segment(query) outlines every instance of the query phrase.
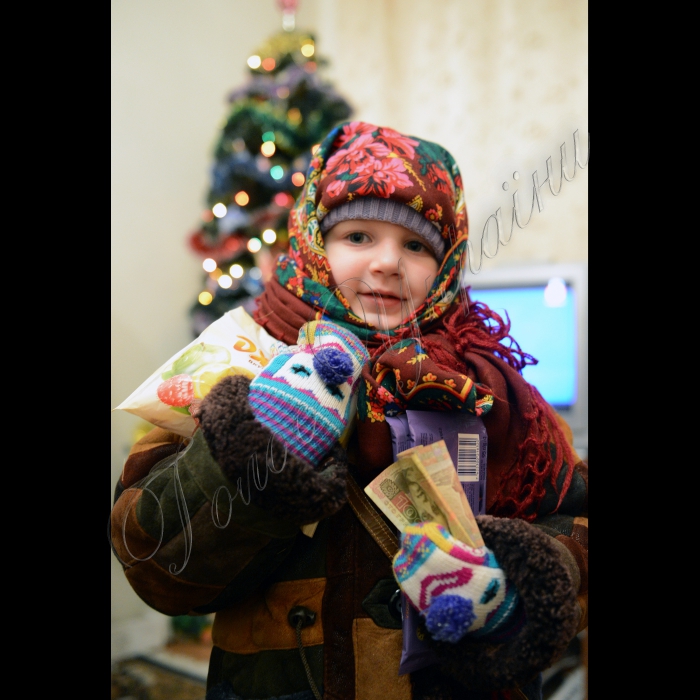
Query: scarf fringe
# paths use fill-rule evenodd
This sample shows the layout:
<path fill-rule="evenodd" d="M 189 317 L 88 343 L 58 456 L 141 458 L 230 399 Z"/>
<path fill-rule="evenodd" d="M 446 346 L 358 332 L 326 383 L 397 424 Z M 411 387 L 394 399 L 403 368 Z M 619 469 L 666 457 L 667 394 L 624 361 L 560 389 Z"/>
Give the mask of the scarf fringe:
<path fill-rule="evenodd" d="M 574 458 L 573 452 L 558 424 L 554 411 L 534 386 L 529 385 L 533 409 L 523 415 L 528 424 L 527 436 L 518 446 L 519 460 L 513 464 L 503 477 L 492 508 L 493 515 L 534 521 L 546 492 L 545 484 L 548 479 L 559 497 L 553 512 L 557 510 L 568 490 L 573 476 Z M 438 343 L 426 341 L 425 349 L 436 363 L 454 369 L 455 359 L 460 366 L 459 371 L 466 372 L 465 355 L 472 350 L 485 350 L 498 357 L 521 374 L 524 367 L 538 362 L 534 357 L 523 351 L 510 333 L 511 322 L 506 313 L 506 320 L 482 302 L 469 302 L 469 311 L 465 316 L 463 304 L 459 303 L 453 311 L 443 318 L 443 328 L 434 332 L 450 341 L 458 353 L 456 358 Z M 567 471 L 560 490 L 557 485 L 561 471 L 566 463 Z"/>

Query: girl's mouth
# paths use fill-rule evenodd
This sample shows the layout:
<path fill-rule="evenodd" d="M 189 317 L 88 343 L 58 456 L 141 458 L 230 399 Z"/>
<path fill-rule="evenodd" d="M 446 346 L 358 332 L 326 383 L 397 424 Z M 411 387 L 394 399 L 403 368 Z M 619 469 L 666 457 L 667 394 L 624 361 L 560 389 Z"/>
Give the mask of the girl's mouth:
<path fill-rule="evenodd" d="M 380 308 L 383 306 L 388 309 L 400 306 L 403 300 L 395 295 L 389 293 L 376 291 L 373 293 L 358 293 L 358 296 L 363 303 L 369 302 Z"/>

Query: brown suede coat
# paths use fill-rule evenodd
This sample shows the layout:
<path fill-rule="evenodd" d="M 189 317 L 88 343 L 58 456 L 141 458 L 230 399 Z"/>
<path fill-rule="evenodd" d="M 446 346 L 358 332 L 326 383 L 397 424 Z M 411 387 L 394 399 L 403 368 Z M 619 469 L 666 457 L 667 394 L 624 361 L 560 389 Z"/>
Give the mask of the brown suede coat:
<path fill-rule="evenodd" d="M 577 464 L 572 487 L 557 515 L 542 516 L 540 526 L 484 516 L 480 521 L 485 540 L 526 603 L 527 624 L 515 638 L 504 645 L 475 644 L 466 639 L 455 645 L 435 644 L 442 658 L 441 665 L 398 677 L 402 641 L 400 623 L 389 612 L 389 599 L 396 589 L 388 558 L 360 523 L 347 503 L 346 478 L 348 468 L 364 486 L 356 460 L 356 440 L 349 450 L 350 461 L 338 447 L 317 471 L 294 457 L 285 463 L 283 449 L 254 418 L 247 403 L 248 379 L 230 376 L 216 386 L 202 404 L 201 427 L 183 451 L 183 439 L 156 428 L 133 448 L 118 485 L 112 520 L 112 539 L 132 587 L 149 605 L 169 615 L 216 612 L 213 651 L 208 685 L 211 698 L 277 698 L 300 693 L 299 698 L 312 698 L 295 633 L 287 618 L 290 609 L 301 605 L 317 613 L 315 623 L 300 632 L 306 660 L 316 685 L 327 699 L 507 698 L 529 696 L 528 683 L 562 653 L 575 633 L 587 625 L 587 465 Z M 302 533 L 299 526 L 319 521 L 312 538 Z M 257 473 L 249 466 L 255 453 L 261 466 Z M 271 461 L 264 462 L 269 444 Z"/>

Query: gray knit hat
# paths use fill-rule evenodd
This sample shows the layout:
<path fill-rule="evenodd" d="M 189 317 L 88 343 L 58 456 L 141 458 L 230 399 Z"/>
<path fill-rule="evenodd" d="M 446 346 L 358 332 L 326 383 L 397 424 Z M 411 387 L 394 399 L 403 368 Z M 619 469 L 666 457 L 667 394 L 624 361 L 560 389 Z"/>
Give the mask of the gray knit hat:
<path fill-rule="evenodd" d="M 446 245 L 438 227 L 409 206 L 397 201 L 372 197 L 360 197 L 331 209 L 319 222 L 322 233 L 326 234 L 332 226 L 342 221 L 355 219 L 384 221 L 402 226 L 414 232 L 424 239 L 432 250 L 438 262 L 442 261 L 445 253 Z"/>

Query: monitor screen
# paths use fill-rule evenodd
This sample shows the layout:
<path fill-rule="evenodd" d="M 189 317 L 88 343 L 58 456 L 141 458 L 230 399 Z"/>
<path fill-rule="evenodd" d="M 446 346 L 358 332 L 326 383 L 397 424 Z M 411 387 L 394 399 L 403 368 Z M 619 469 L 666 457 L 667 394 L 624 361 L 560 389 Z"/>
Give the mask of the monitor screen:
<path fill-rule="evenodd" d="M 523 377 L 537 388 L 548 403 L 557 408 L 573 406 L 577 399 L 577 343 L 575 290 L 561 278 L 552 278 L 546 285 L 509 287 L 471 290 L 472 301 L 481 301 L 505 319 L 506 311 L 511 323 L 510 333 L 522 350 L 538 360 L 538 364 L 526 366 L 523 370 Z"/>

